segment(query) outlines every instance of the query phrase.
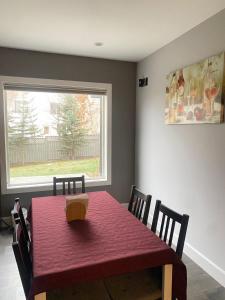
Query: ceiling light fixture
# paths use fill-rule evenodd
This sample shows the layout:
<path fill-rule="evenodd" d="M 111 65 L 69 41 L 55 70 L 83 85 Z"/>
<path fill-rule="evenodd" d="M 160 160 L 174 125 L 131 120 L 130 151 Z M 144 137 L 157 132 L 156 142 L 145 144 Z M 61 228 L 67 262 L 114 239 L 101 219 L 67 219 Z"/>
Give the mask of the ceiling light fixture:
<path fill-rule="evenodd" d="M 95 42 L 94 45 L 99 47 L 102 46 L 103 46 L 103 42 Z"/>

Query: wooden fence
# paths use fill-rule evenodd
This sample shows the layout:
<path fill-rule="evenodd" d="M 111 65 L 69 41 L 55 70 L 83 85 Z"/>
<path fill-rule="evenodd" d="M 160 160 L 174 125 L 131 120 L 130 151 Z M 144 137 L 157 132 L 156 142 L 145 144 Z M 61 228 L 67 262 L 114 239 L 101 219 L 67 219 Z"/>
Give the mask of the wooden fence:
<path fill-rule="evenodd" d="M 23 162 L 25 164 L 35 162 L 35 163 L 42 162 L 61 160 L 68 160 L 68 155 L 62 149 L 62 143 L 57 136 L 47 136 L 49 137 L 31 138 L 29 139 L 26 144 L 23 148 L 23 153 L 22 155 L 20 147 L 9 150 L 9 161 L 10 165 L 19 165 Z M 95 157 L 100 155 L 100 135 L 88 135 L 84 137 L 84 141 L 82 145 L 78 146 L 76 153 L 76 158 L 82 158 Z"/>

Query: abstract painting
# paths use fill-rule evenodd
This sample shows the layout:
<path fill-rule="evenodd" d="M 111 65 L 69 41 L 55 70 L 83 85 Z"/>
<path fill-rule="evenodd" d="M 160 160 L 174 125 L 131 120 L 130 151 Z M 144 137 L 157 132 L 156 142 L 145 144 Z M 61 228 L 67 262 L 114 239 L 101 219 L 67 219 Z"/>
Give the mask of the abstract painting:
<path fill-rule="evenodd" d="M 190 124 L 213 123 L 221 123 L 223 120 L 223 114 L 224 102 L 223 100 L 225 88 L 224 58 L 224 53 L 208 58 L 200 62 L 183 68 L 171 73 L 167 77 L 166 97 L 165 118 L 165 124 Z"/>

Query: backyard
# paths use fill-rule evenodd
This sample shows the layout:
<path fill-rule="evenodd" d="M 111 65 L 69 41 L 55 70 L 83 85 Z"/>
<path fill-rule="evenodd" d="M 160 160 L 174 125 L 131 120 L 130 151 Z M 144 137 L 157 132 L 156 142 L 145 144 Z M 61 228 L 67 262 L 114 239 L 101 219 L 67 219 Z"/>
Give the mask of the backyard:
<path fill-rule="evenodd" d="M 54 161 L 43 163 L 36 163 L 28 164 L 17 166 L 10 167 L 10 177 L 17 177 L 40 176 L 57 175 L 76 174 L 85 174 L 91 177 L 99 177 L 99 158 L 89 158 L 87 159 L 74 160 L 60 161 Z"/>

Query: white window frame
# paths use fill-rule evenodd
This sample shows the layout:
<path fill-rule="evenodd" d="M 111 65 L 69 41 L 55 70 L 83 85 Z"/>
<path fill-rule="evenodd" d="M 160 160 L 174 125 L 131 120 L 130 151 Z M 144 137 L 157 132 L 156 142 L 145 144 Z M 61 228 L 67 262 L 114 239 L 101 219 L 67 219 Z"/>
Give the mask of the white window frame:
<path fill-rule="evenodd" d="M 50 88 L 54 87 L 60 89 L 71 89 L 98 90 L 102 90 L 106 91 L 106 101 L 104 101 L 105 109 L 104 131 L 104 156 L 103 158 L 104 162 L 106 177 L 105 179 L 95 179 L 86 181 L 86 186 L 89 187 L 102 186 L 111 185 L 111 159 L 112 137 L 112 84 L 104 83 L 85 82 L 75 81 L 69 81 L 49 79 L 29 78 L 22 77 L 0 76 L 0 164 L 1 186 L 2 194 L 10 194 L 27 192 L 48 191 L 52 189 L 52 183 L 40 184 L 35 184 L 12 186 L 7 186 L 7 147 L 6 149 L 8 135 L 7 132 L 8 125 L 7 124 L 7 108 L 5 104 L 4 85 L 18 85 L 42 87 Z"/>

